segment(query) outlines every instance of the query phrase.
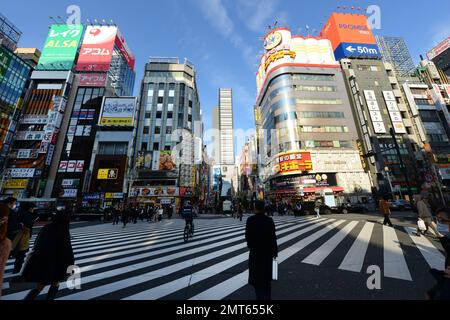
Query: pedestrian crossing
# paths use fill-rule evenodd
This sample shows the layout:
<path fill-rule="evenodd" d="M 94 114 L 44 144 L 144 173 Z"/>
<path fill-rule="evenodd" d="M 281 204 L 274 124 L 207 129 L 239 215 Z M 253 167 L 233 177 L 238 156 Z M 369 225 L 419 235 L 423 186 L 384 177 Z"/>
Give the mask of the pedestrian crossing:
<path fill-rule="evenodd" d="M 71 231 L 76 264 L 81 270 L 81 290 L 71 290 L 62 282 L 58 300 L 148 300 L 182 298 L 188 300 L 218 300 L 225 299 L 248 284 L 248 251 L 245 239 L 245 223 L 233 219 L 195 220 L 195 238 L 190 242 L 184 244 L 183 237 L 184 221 L 176 219 L 159 223 L 140 223 L 127 226 L 98 225 L 75 229 Z M 322 218 L 275 217 L 279 249 L 280 279 L 283 278 L 283 264 L 295 257 L 300 257 L 299 264 L 312 267 L 326 267 L 353 273 L 366 273 L 364 266 L 373 262 L 370 252 L 380 253 L 377 263 L 384 271 L 384 277 L 401 281 L 414 281 L 413 267 L 418 256 L 424 268 L 423 272 L 428 272 L 426 268 L 444 269 L 445 257 L 439 246 L 427 238 L 414 236 L 414 228 L 405 227 L 389 228 L 372 222 Z M 22 300 L 29 291 L 8 282 L 12 279 L 13 261 L 8 261 L 2 300 Z"/>

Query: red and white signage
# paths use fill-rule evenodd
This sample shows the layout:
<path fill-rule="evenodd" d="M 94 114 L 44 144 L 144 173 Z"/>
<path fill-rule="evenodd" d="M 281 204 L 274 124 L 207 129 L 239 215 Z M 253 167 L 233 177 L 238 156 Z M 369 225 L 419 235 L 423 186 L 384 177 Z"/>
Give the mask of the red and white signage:
<path fill-rule="evenodd" d="M 105 73 L 94 73 L 90 74 L 81 74 L 80 77 L 80 82 L 79 86 L 82 87 L 105 87 L 107 82 L 107 74 Z"/>
<path fill-rule="evenodd" d="M 123 36 L 119 30 L 118 29 L 117 34 L 116 40 L 115 42 L 117 46 L 127 61 L 128 64 L 131 69 L 134 70 L 135 64 L 135 58 L 133 54 L 127 45 Z"/>
<path fill-rule="evenodd" d="M 70 160 L 72 161 L 61 161 L 60 163 L 58 172 L 61 173 L 66 173 L 64 172 L 73 173 L 82 173 L 84 169 L 85 161 L 83 160 L 79 161 L 75 160 Z"/>
<path fill-rule="evenodd" d="M 117 27 L 103 26 L 89 26 L 86 31 L 82 46 L 80 52 L 76 68 L 77 71 L 97 71 L 104 72 L 109 71 L 113 52 L 118 29 Z"/>
<path fill-rule="evenodd" d="M 448 49 L 450 49 L 450 37 L 448 37 L 448 38 L 444 40 L 429 52 L 428 52 L 427 56 L 429 60 L 432 60 L 441 54 Z"/>

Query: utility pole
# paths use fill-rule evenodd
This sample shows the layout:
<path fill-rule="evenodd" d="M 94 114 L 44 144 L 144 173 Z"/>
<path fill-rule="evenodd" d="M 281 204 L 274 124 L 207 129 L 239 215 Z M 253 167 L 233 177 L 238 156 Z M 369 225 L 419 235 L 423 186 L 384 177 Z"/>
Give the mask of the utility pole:
<path fill-rule="evenodd" d="M 395 132 L 393 128 L 391 128 L 390 131 L 392 137 L 394 141 L 395 149 L 400 162 L 401 169 L 404 175 L 405 180 L 407 184 L 408 193 L 409 197 L 409 201 L 412 201 L 414 195 L 412 191 L 409 178 L 407 169 L 403 161 L 400 149 L 400 147 L 397 140 Z"/>

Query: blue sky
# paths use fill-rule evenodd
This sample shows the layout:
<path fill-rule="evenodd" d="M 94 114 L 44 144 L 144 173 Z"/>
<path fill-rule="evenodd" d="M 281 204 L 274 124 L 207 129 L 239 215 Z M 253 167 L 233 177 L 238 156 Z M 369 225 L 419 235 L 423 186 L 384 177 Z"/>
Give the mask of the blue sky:
<path fill-rule="evenodd" d="M 91 0 L 43 0 L 39 1 L 3 1 L 0 11 L 24 32 L 19 46 L 42 48 L 51 22 L 49 16 L 66 18 L 66 7 L 75 4 L 81 8 L 82 21 L 97 19 L 114 20 L 120 28 L 137 59 L 136 69 L 137 75 L 136 96 L 146 60 L 151 56 L 161 56 L 187 58 L 196 65 L 201 102 L 207 129 L 211 124 L 211 109 L 218 104 L 218 87 L 232 87 L 234 92 L 235 127 L 246 130 L 254 127 L 252 110 L 256 95 L 255 75 L 262 47 L 261 43 L 269 25 L 278 20 L 280 25 L 290 27 L 292 31 L 305 35 L 306 25 L 310 27 L 311 33 L 319 33 L 328 16 L 339 6 L 352 6 L 365 8 L 369 5 L 377 5 L 381 7 L 382 28 L 375 33 L 381 35 L 401 36 L 406 39 L 415 62 L 419 61 L 419 54 L 424 54 L 433 46 L 450 34 L 450 2 L 446 0 L 427 0 L 425 10 L 418 2 L 409 0 L 356 1 L 324 0 L 317 1 L 291 0 L 173 0 L 155 1 L 129 0 L 125 1 L 111 0 L 107 1 Z"/>

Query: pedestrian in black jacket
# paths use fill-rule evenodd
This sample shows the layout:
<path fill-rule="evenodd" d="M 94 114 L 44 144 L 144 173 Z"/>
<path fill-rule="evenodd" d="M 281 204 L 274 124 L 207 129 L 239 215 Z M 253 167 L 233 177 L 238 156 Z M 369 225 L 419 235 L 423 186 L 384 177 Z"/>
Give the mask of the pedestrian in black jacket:
<path fill-rule="evenodd" d="M 257 300 L 271 300 L 271 287 L 273 267 L 273 261 L 278 255 L 278 249 L 275 225 L 273 219 L 265 215 L 265 205 L 263 201 L 258 201 L 255 206 L 255 215 L 251 217 L 247 220 L 246 233 L 246 241 L 250 250 L 249 263 L 249 284 L 253 286 L 255 289 Z"/>
<path fill-rule="evenodd" d="M 68 268 L 74 265 L 74 256 L 71 243 L 71 239 L 69 227 L 70 225 L 70 215 L 64 211 L 58 211 L 52 222 L 43 228 L 39 234 L 32 252 L 24 268 L 22 276 L 26 282 L 37 283 L 37 287 L 26 296 L 25 300 L 34 300 L 46 286 L 51 285 L 47 295 L 47 300 L 54 300 L 59 289 L 59 283 L 66 280 L 69 277 Z"/>

